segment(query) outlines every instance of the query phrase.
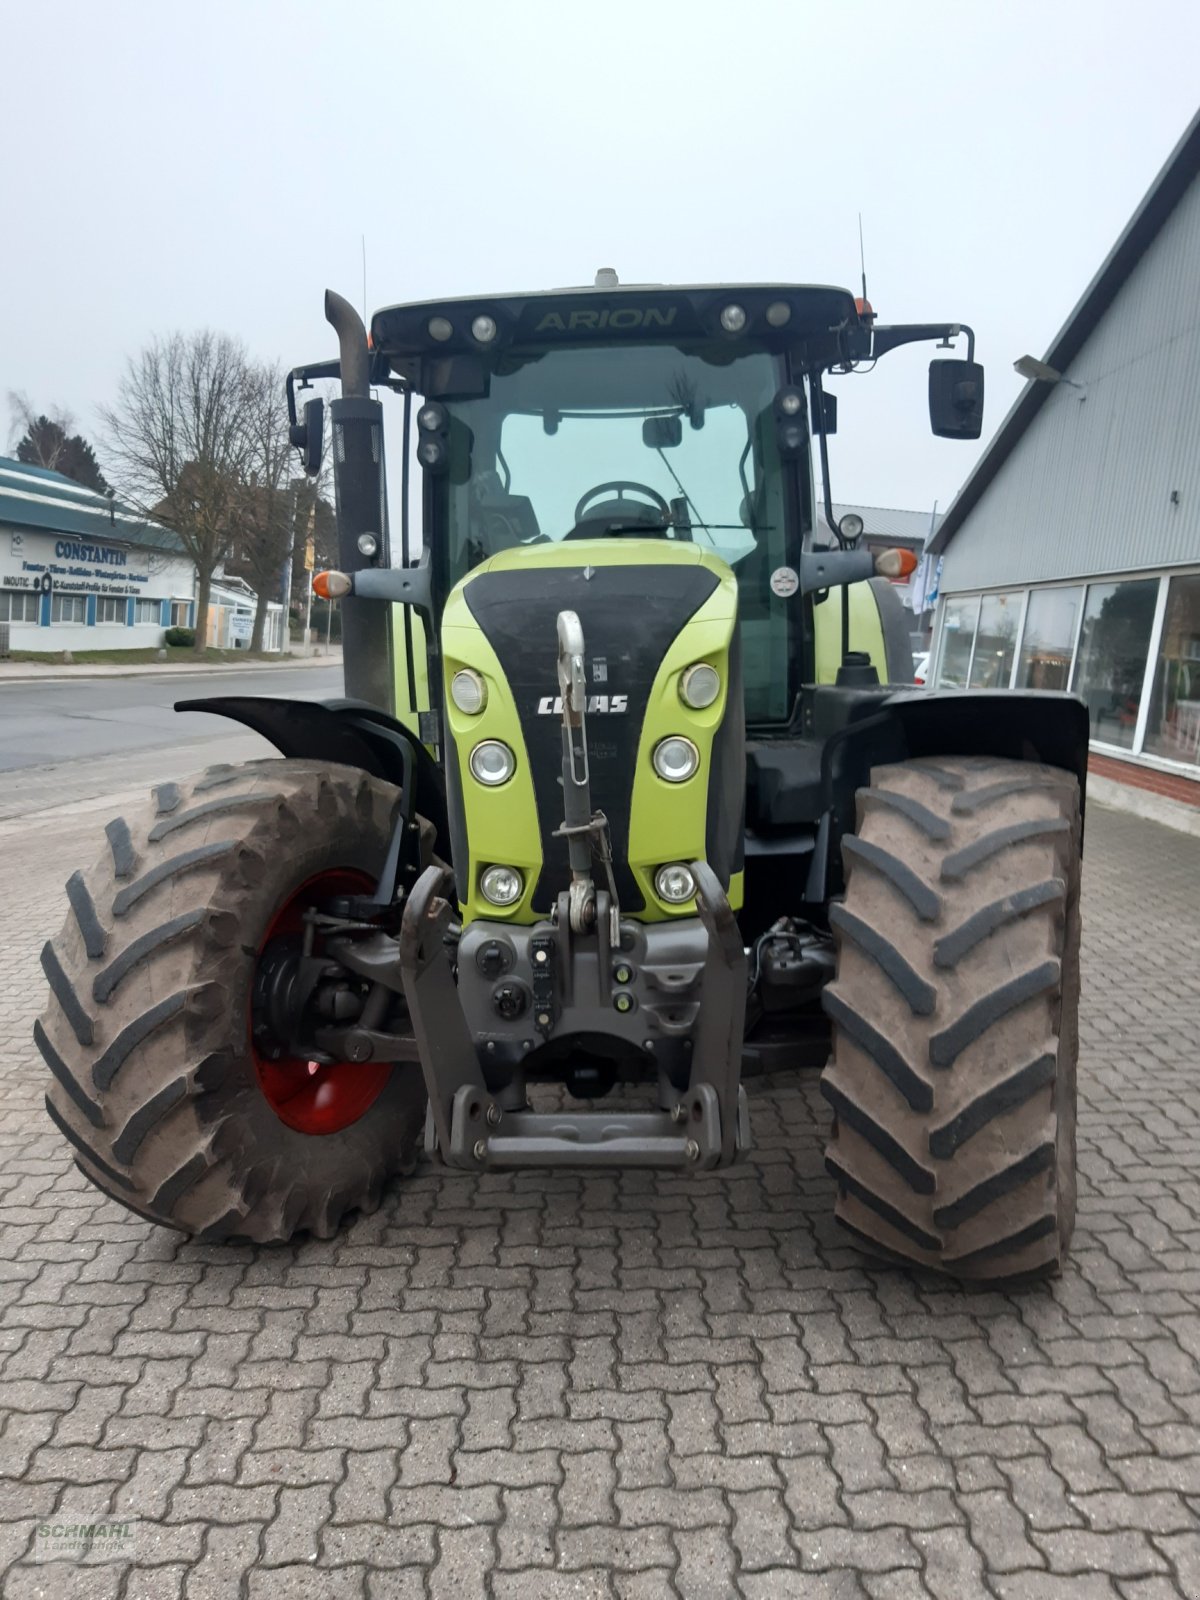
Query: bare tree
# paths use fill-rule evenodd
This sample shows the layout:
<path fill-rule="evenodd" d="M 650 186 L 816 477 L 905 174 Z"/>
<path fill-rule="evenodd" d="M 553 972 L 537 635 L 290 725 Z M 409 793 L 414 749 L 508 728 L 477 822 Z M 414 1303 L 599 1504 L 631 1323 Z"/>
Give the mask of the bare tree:
<path fill-rule="evenodd" d="M 248 393 L 246 478 L 240 498 L 229 564 L 231 570 L 241 569 L 256 591 L 257 599 L 251 649 L 261 651 L 269 603 L 275 595 L 285 600 L 282 590 L 284 568 L 293 542 L 298 506 L 289 482 L 292 460 L 282 373 L 277 365 L 258 364 L 247 371 Z"/>
<path fill-rule="evenodd" d="M 127 363 L 115 406 L 100 411 L 106 432 L 107 457 L 126 495 L 144 513 L 173 528 L 197 569 L 196 653 L 202 654 L 206 644 L 210 592 L 214 571 L 229 551 L 249 477 L 254 431 L 250 425 L 257 386 L 243 344 L 229 337 L 206 330 L 189 335 L 177 334 L 155 340 Z"/>

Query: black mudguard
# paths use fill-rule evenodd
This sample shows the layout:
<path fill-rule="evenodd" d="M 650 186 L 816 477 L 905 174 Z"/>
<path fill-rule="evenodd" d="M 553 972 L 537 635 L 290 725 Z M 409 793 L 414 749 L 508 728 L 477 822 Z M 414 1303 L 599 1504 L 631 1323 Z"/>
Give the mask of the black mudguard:
<path fill-rule="evenodd" d="M 198 711 L 230 718 L 266 738 L 284 757 L 328 762 L 357 768 L 402 787 L 407 764 L 415 774 L 414 808 L 437 829 L 436 852 L 447 862 L 451 857 L 443 772 L 426 749 L 403 724 L 366 702 L 347 699 L 309 702 L 270 697 L 245 696 L 200 698 L 175 702 L 175 711 Z"/>
<path fill-rule="evenodd" d="M 993 690 L 861 689 L 817 689 L 813 704 L 815 734 L 822 742 L 822 775 L 828 826 L 823 825 L 827 849 L 817 852 L 809 896 L 820 901 L 842 889 L 840 838 L 855 829 L 856 790 L 867 785 L 872 767 L 916 757 L 974 755 L 1035 761 L 1073 772 L 1079 780 L 1081 816 L 1085 800 L 1090 725 L 1086 705 L 1079 697 L 1058 692 Z"/>
<path fill-rule="evenodd" d="M 1059 692 L 994 690 L 919 690 L 892 692 L 886 706 L 902 728 L 908 755 L 973 754 L 1037 761 L 1073 772 L 1079 780 L 1082 807 L 1085 793 L 1090 729 L 1087 707 L 1080 697 Z"/>

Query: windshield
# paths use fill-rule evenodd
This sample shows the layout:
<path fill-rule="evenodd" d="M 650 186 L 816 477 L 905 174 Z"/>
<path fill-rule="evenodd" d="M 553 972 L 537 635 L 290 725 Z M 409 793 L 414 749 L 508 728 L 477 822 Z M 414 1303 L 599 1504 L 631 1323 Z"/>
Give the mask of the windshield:
<path fill-rule="evenodd" d="M 782 721 L 789 712 L 787 603 L 771 590 L 771 573 L 789 562 L 773 406 L 781 375 L 771 354 L 750 350 L 732 360 L 726 347 L 692 350 L 646 345 L 563 348 L 528 358 L 514 357 L 491 376 L 487 398 L 445 401 L 451 417 L 450 470 L 434 491 L 444 496 L 446 577 L 451 584 L 487 557 L 519 546 L 582 537 L 661 537 L 692 542 L 728 561 L 739 581 L 742 646 L 749 720 Z"/>

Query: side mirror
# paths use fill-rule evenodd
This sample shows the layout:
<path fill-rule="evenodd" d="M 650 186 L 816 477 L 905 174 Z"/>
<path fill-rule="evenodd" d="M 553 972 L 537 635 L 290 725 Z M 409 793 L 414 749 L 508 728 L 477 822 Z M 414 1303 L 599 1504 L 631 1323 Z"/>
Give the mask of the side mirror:
<path fill-rule="evenodd" d="M 659 415 L 646 418 L 643 422 L 642 431 L 643 442 L 648 448 L 661 449 L 678 447 L 682 440 L 682 418 L 677 415 Z"/>
<path fill-rule="evenodd" d="M 290 425 L 289 432 L 290 442 L 300 451 L 304 473 L 309 476 L 316 476 L 320 469 L 323 453 L 324 431 L 324 403 L 322 399 L 316 398 L 306 402 L 303 411 L 303 421 Z"/>
<path fill-rule="evenodd" d="M 976 441 L 981 435 L 984 409 L 984 370 L 983 365 L 972 361 L 954 359 L 934 359 L 929 365 L 929 408 L 931 429 L 935 436 Z"/>

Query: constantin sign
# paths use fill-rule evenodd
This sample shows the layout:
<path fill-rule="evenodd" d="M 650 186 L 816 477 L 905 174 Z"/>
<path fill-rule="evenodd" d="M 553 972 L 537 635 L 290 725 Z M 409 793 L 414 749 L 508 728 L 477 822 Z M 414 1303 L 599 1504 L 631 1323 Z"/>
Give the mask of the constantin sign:
<path fill-rule="evenodd" d="M 9 589 L 44 590 L 50 586 L 46 580 L 51 579 L 54 588 L 76 593 L 104 595 L 137 595 L 150 580 L 149 562 L 140 552 L 124 546 L 70 538 L 59 538 L 53 542 L 53 554 L 45 562 L 21 557 L 18 570 L 0 574 L 0 584 Z"/>

